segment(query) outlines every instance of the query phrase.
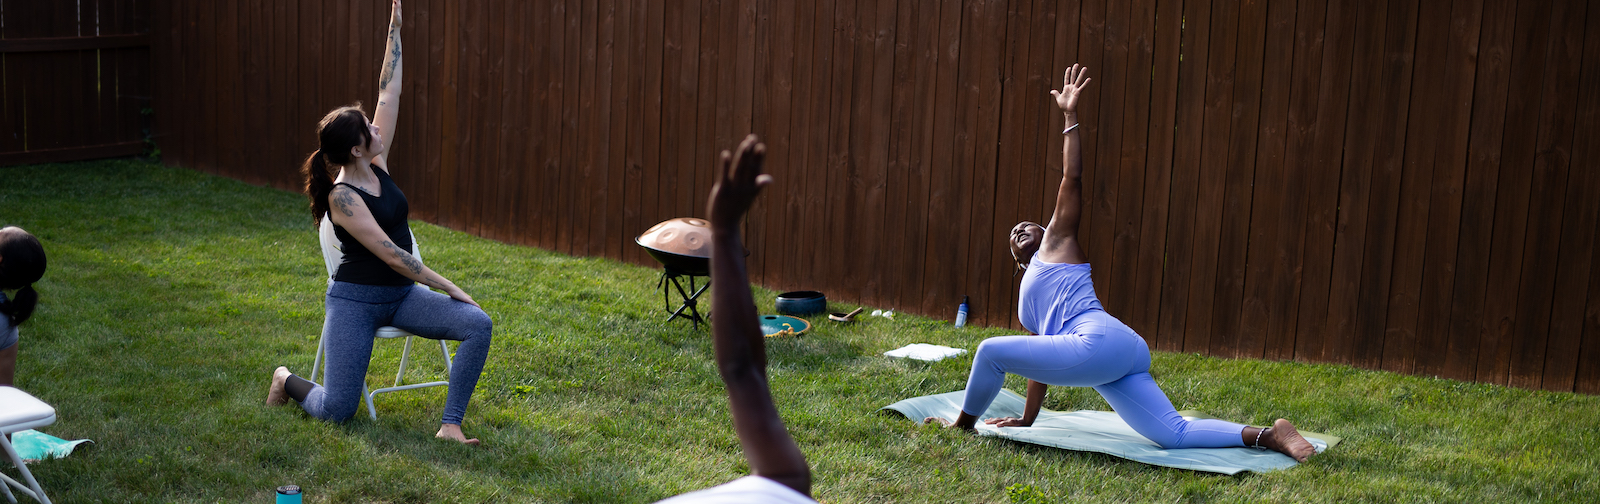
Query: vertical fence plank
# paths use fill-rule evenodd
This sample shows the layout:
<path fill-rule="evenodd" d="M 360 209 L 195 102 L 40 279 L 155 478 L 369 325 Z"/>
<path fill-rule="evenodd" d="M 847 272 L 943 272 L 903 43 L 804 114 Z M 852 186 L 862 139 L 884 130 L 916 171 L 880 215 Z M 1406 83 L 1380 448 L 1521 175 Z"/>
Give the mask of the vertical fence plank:
<path fill-rule="evenodd" d="M 1267 10 L 1264 1 L 1242 4 L 1239 14 L 1230 108 L 1232 117 L 1224 167 L 1221 226 L 1217 242 L 1213 308 L 1210 351 L 1213 355 L 1238 356 L 1240 339 L 1239 331 L 1250 231 L 1250 216 L 1255 192 L 1252 183 L 1255 175 L 1263 84 L 1262 77 L 1263 53 L 1267 27 Z"/>
<path fill-rule="evenodd" d="M 1164 255 L 1168 230 L 1176 121 L 1179 55 L 1181 51 L 1182 2 L 1156 1 L 1151 12 L 1153 19 L 1142 20 L 1151 32 L 1147 36 L 1149 65 L 1152 69 L 1149 97 L 1148 121 L 1145 126 L 1146 146 L 1144 187 L 1136 189 L 1142 192 L 1138 236 L 1137 258 L 1133 265 L 1136 270 L 1130 295 L 1131 302 L 1125 321 L 1146 338 L 1147 343 L 1152 349 L 1161 347 L 1159 325 L 1162 287 L 1165 281 Z"/>
<path fill-rule="evenodd" d="M 929 224 L 920 279 L 919 298 L 907 304 L 922 313 L 933 313 L 946 293 L 956 290 L 950 279 L 951 271 L 962 263 L 954 249 L 965 245 L 956 234 L 956 213 L 954 209 L 959 184 L 952 182 L 955 178 L 954 146 L 960 114 L 962 90 L 959 68 L 963 64 L 962 51 L 966 49 L 966 42 L 960 38 L 966 11 L 959 1 L 947 0 L 940 3 L 940 14 L 938 30 L 940 43 L 935 81 L 935 103 L 944 105 L 933 109 L 934 137 L 928 156 L 930 163 L 928 182 L 929 193 L 924 213 Z"/>
<path fill-rule="evenodd" d="M 996 232 L 995 213 L 997 147 L 1001 132 L 1000 119 L 1002 90 L 1000 81 L 1001 57 L 977 58 L 970 84 L 976 88 L 973 124 L 971 131 L 972 151 L 968 200 L 969 223 L 967 260 L 957 273 L 966 278 L 958 280 L 960 287 L 943 298 L 930 316 L 947 320 L 953 319 L 962 295 L 989 289 L 994 266 L 999 262 L 997 251 L 1003 244 L 1000 239 L 1004 232 Z M 976 50 L 981 54 L 1002 54 L 1007 35 L 1005 5 L 995 2 L 987 6 L 976 6 L 974 21 L 978 38 Z M 983 323 L 990 324 L 989 320 L 1000 320 L 1000 314 L 980 309 L 978 315 Z M 1000 255 L 1009 258 L 1009 252 Z"/>
<path fill-rule="evenodd" d="M 1382 85 L 1376 96 L 1380 123 L 1395 125 L 1376 137 L 1372 147 L 1365 232 L 1360 265 L 1360 281 L 1356 293 L 1356 305 L 1361 307 L 1352 317 L 1353 334 L 1350 340 L 1349 360 L 1362 367 L 1377 368 L 1381 365 L 1395 250 L 1395 234 L 1402 177 L 1405 134 L 1409 108 L 1407 104 L 1413 94 L 1411 82 L 1417 24 L 1417 6 L 1415 2 L 1394 2 L 1389 5 L 1383 47 Z"/>
<path fill-rule="evenodd" d="M 995 159 L 995 189 L 992 201 L 993 212 L 987 246 L 991 249 L 1004 246 L 1006 251 L 992 254 L 993 259 L 983 266 L 989 271 L 989 281 L 976 284 L 973 294 L 973 303 L 969 321 L 992 326 L 1005 325 L 1010 322 L 1010 272 L 1015 268 L 1007 245 L 1002 244 L 1015 222 L 1012 217 L 1019 214 L 1020 201 L 1017 195 L 1031 187 L 1023 183 L 1038 169 L 1023 158 L 1023 145 L 1037 133 L 1026 127 L 1012 127 L 1024 122 L 1026 107 L 1037 102 L 1038 97 L 1025 91 L 1029 83 L 1025 77 L 1030 57 L 1033 26 L 1028 22 L 1033 16 L 1034 1 L 1008 2 L 1004 20 L 1006 24 L 1002 65 L 1000 72 L 1002 100 L 999 121 L 1003 125 L 998 140 L 999 146 Z M 935 311 L 934 316 L 944 315 Z"/>
<path fill-rule="evenodd" d="M 1225 3 L 1212 5 L 1211 28 L 1214 35 L 1209 41 L 1209 57 L 1205 71 L 1204 115 L 1200 119 L 1203 126 L 1198 184 L 1198 209 L 1194 218 L 1195 236 L 1188 297 L 1187 320 L 1183 350 L 1204 352 L 1214 347 L 1212 343 L 1220 232 L 1222 223 L 1227 169 L 1227 150 L 1231 139 L 1233 86 L 1237 56 L 1237 41 L 1239 17 L 1234 4 Z"/>
<path fill-rule="evenodd" d="M 1509 361 L 1516 334 L 1515 319 L 1523 270 L 1526 266 L 1527 222 L 1539 129 L 1540 101 L 1545 74 L 1551 1 L 1526 0 L 1518 2 L 1510 65 L 1510 76 L 1499 177 L 1495 202 L 1489 281 L 1483 308 L 1486 326 L 1480 336 L 1476 380 L 1505 385 L 1509 377 Z"/>
<path fill-rule="evenodd" d="M 1541 87 L 1537 137 L 1532 163 L 1526 239 L 1513 333 L 1507 365 L 1510 385 L 1527 388 L 1539 388 L 1543 377 L 1546 352 L 1561 249 L 1562 231 L 1571 157 L 1580 65 L 1582 59 L 1584 3 L 1555 2 L 1546 29 L 1550 36 L 1544 49 L 1546 65 L 1533 70 L 1545 73 Z"/>
<path fill-rule="evenodd" d="M 1573 141 L 1569 165 L 1569 179 L 1566 185 L 1566 204 L 1558 262 L 1562 272 L 1555 278 L 1555 293 L 1550 321 L 1549 340 L 1543 354 L 1544 364 L 1541 388 L 1555 391 L 1579 391 L 1576 381 L 1582 349 L 1584 307 L 1590 299 L 1585 284 L 1595 268 L 1590 251 L 1595 249 L 1596 226 L 1600 211 L 1600 181 L 1600 170 L 1589 169 L 1600 152 L 1600 144 L 1595 139 L 1600 129 L 1600 53 L 1600 32 L 1595 31 L 1600 21 L 1600 9 L 1590 8 L 1586 11 L 1587 26 L 1578 41 L 1577 54 L 1572 56 L 1580 65 Z"/>
<path fill-rule="evenodd" d="M 1393 111 L 1378 108 L 1388 104 L 1383 84 L 1393 82 L 1386 71 L 1385 36 L 1388 32 L 1389 13 L 1382 9 L 1364 9 L 1358 12 L 1352 72 L 1359 75 L 1379 77 L 1353 81 L 1350 96 L 1347 129 L 1344 145 L 1345 154 L 1340 175 L 1336 225 L 1334 239 L 1332 279 L 1328 303 L 1327 335 L 1320 360 L 1349 363 L 1354 349 L 1358 319 L 1361 315 L 1358 304 L 1366 246 L 1374 155 L 1381 131 L 1367 126 L 1392 116 Z"/>
<path fill-rule="evenodd" d="M 1346 126 L 1349 120 L 1349 91 L 1354 84 L 1354 42 L 1357 32 L 1356 1 L 1330 0 L 1327 9 L 1326 47 L 1321 75 L 1325 76 L 1319 87 L 1315 129 L 1312 133 L 1308 170 L 1312 175 L 1308 183 L 1307 213 L 1304 230 L 1303 268 L 1300 308 L 1297 318 L 1294 355 L 1299 359 L 1316 360 L 1325 358 L 1332 333 L 1328 327 L 1328 305 L 1332 292 L 1332 274 L 1340 174 L 1343 162 Z"/>
<path fill-rule="evenodd" d="M 1276 360 L 1294 358 L 1305 270 L 1306 220 L 1313 176 L 1309 169 L 1314 156 L 1316 131 L 1327 118 L 1319 115 L 1321 84 L 1324 80 L 1325 61 L 1332 58 L 1324 42 L 1329 34 L 1326 0 L 1303 0 L 1296 5 L 1294 48 L 1291 58 L 1293 63 L 1283 158 L 1281 168 L 1284 172 L 1284 209 L 1278 217 L 1280 238 L 1272 260 L 1278 282 L 1267 289 L 1267 318 L 1264 358 Z"/>
<path fill-rule="evenodd" d="M 1117 51 L 1127 70 L 1124 74 L 1123 99 L 1117 110 L 1102 116 L 1121 115 L 1116 150 L 1105 149 L 1106 169 L 1115 166 L 1117 174 L 1113 212 L 1114 218 L 1110 236 L 1114 253 L 1112 267 L 1101 276 L 1110 289 L 1101 301 L 1109 303 L 1107 308 L 1141 333 L 1151 333 L 1142 322 L 1143 317 L 1136 307 L 1137 293 L 1143 290 L 1144 272 L 1141 260 L 1143 246 L 1142 223 L 1146 208 L 1146 181 L 1158 177 L 1148 167 L 1150 163 L 1150 147 L 1149 138 L 1152 110 L 1153 70 L 1153 44 L 1156 1 L 1151 0 L 1128 2 L 1128 11 L 1122 14 L 1123 34 L 1117 44 Z"/>
<path fill-rule="evenodd" d="M 889 203 L 887 199 L 888 184 L 899 184 L 901 179 L 889 170 L 891 146 L 891 114 L 894 70 L 898 63 L 895 48 L 899 34 L 896 27 L 898 0 L 877 0 L 875 17 L 865 33 L 869 36 L 870 45 L 864 46 L 873 53 L 875 63 L 871 68 L 871 91 L 866 109 L 871 119 L 867 131 L 865 164 L 862 168 L 865 210 L 861 219 L 867 226 L 865 231 L 872 237 L 867 261 L 861 262 L 862 273 L 867 281 L 859 302 L 871 301 L 879 305 L 889 295 L 883 290 L 887 269 L 878 266 L 902 258 L 885 255 L 883 243 L 888 234 L 881 216 L 887 214 Z"/>
<path fill-rule="evenodd" d="M 1415 373 L 1436 376 L 1444 373 L 1449 349 L 1450 312 L 1456 277 L 1457 248 L 1460 244 L 1467 150 L 1470 133 L 1474 78 L 1484 6 L 1482 0 L 1460 0 L 1452 6 L 1449 52 L 1443 67 L 1447 73 L 1443 79 L 1447 84 L 1440 99 L 1444 110 L 1439 117 L 1439 123 L 1452 125 L 1442 135 L 1434 155 L 1434 170 L 1422 281 L 1418 312 L 1416 316 Z"/>
<path fill-rule="evenodd" d="M 1426 248 L 1428 213 L 1433 204 L 1430 189 L 1435 171 L 1433 164 L 1444 129 L 1429 119 L 1450 113 L 1445 108 L 1446 93 L 1435 91 L 1448 89 L 1446 64 L 1451 25 L 1430 20 L 1451 18 L 1450 4 L 1423 2 L 1419 7 L 1416 34 L 1413 84 L 1404 141 L 1404 153 L 1400 168 L 1397 214 L 1394 238 L 1391 288 L 1385 301 L 1388 312 L 1381 334 L 1381 369 L 1409 373 L 1414 367 L 1415 330 L 1423 271 L 1423 260 Z"/>
<path fill-rule="evenodd" d="M 1488 283 L 1498 174 L 1501 168 L 1501 150 L 1507 106 L 1512 36 L 1516 2 L 1509 0 L 1487 0 L 1484 5 L 1475 79 L 1471 127 L 1460 230 L 1460 246 L 1457 250 L 1455 289 L 1451 304 L 1449 343 L 1444 371 L 1444 377 L 1470 380 L 1475 377 L 1480 350 L 1480 336 L 1487 331 L 1488 319 L 1483 311 Z"/>
<path fill-rule="evenodd" d="M 1235 356 L 1261 358 L 1265 355 L 1274 298 L 1273 287 L 1288 284 L 1286 267 L 1287 241 L 1300 239 L 1286 233 L 1281 220 L 1292 214 L 1287 207 L 1297 204 L 1289 195 L 1295 191 L 1288 173 L 1292 168 L 1284 163 L 1294 69 L 1297 2 L 1291 1 L 1267 2 L 1265 9 L 1263 47 L 1260 80 L 1260 119 L 1257 126 L 1257 143 L 1253 185 L 1255 189 L 1250 203 L 1247 239 L 1238 318 Z"/>
<path fill-rule="evenodd" d="M 1190 285 L 1193 273 L 1196 209 L 1198 193 L 1206 86 L 1205 73 L 1209 58 L 1211 7 L 1207 1 L 1184 2 L 1182 33 L 1180 37 L 1180 52 L 1173 147 L 1172 192 L 1170 199 L 1170 213 L 1162 277 L 1161 306 L 1156 333 L 1157 349 L 1182 352 L 1186 345 Z"/>

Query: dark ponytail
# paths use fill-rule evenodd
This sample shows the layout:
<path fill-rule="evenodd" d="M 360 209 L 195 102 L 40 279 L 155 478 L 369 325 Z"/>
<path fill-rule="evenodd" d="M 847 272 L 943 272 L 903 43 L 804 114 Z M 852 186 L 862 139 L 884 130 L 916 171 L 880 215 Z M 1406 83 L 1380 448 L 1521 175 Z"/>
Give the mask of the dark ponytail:
<path fill-rule="evenodd" d="M 320 219 L 328 212 L 328 197 L 334 184 L 333 167 L 346 165 L 351 162 L 350 149 L 358 145 L 368 145 L 372 139 L 367 126 L 368 121 L 359 102 L 350 106 L 342 107 L 329 112 L 318 124 L 319 149 L 307 157 L 300 168 L 305 182 L 304 190 L 310 199 L 310 206 L 314 222 L 320 225 Z"/>
<path fill-rule="evenodd" d="M 11 325 L 19 325 L 31 317 L 37 304 L 37 292 L 32 288 L 32 284 L 42 278 L 47 262 L 43 247 L 36 237 L 17 227 L 0 228 L 0 290 L 18 289 L 16 296 L 9 301 L 0 304 L 0 314 L 9 317 Z"/>

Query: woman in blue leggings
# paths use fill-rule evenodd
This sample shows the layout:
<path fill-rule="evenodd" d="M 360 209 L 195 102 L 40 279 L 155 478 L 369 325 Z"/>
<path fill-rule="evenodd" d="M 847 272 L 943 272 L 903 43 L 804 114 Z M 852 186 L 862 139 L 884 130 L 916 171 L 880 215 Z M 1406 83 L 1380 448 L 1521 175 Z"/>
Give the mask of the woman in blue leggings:
<path fill-rule="evenodd" d="M 314 219 L 330 218 L 344 254 L 326 294 L 325 340 L 328 358 L 325 384 L 319 385 L 295 376 L 285 367 L 276 368 L 269 390 L 267 404 L 284 404 L 294 398 L 309 415 L 329 421 L 345 421 L 354 415 L 360 402 L 376 328 L 390 325 L 427 338 L 460 340 L 451 368 L 446 403 L 437 437 L 473 445 L 480 441 L 466 437 L 460 427 L 485 361 L 491 342 L 492 322 L 471 296 L 412 256 L 412 235 L 408 227 L 408 202 L 390 176 L 389 145 L 383 135 L 392 132 L 397 121 L 401 78 L 400 1 L 393 0 L 387 46 L 379 86 L 379 103 L 370 122 L 358 105 L 339 108 L 326 115 L 319 124 L 319 148 L 302 166 Z"/>
<path fill-rule="evenodd" d="M 1278 451 L 1303 462 L 1315 451 L 1288 420 L 1279 419 L 1266 429 L 1217 420 L 1185 420 L 1150 376 L 1151 357 L 1145 342 L 1137 333 L 1104 310 L 1094 292 L 1087 258 L 1076 238 L 1080 216 L 1082 159 L 1076 107 L 1081 92 L 1090 81 L 1086 68 L 1076 65 L 1067 70 L 1063 89 L 1050 91 L 1065 117 L 1063 157 L 1065 175 L 1058 191 L 1058 201 L 1048 228 L 1026 220 L 1012 228 L 1008 244 L 1019 268 L 1025 269 L 1019 296 L 1019 318 L 1027 329 L 1038 336 L 1011 336 L 986 339 L 976 352 L 961 413 L 955 421 L 934 417 L 927 420 L 971 430 L 999 393 L 1007 372 L 1029 378 L 1024 418 L 995 418 L 985 422 L 999 427 L 1030 426 L 1036 418 L 1049 385 L 1093 387 L 1133 429 L 1164 448 L 1236 447 L 1249 446 Z"/>

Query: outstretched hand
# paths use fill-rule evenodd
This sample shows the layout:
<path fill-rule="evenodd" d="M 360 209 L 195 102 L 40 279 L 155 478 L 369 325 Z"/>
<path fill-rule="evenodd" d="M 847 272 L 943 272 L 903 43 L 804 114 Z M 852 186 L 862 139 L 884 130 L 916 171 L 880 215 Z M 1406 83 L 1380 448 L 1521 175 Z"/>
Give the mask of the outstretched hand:
<path fill-rule="evenodd" d="M 1082 91 L 1091 80 L 1087 75 L 1087 68 L 1075 63 L 1071 68 L 1067 69 L 1065 73 L 1063 88 L 1059 90 L 1052 89 L 1050 93 L 1054 98 L 1059 108 L 1066 113 L 1075 113 L 1079 97 Z"/>
<path fill-rule="evenodd" d="M 725 150 L 721 152 L 715 181 L 708 202 L 708 213 L 713 227 L 738 225 L 739 221 L 750 208 L 763 187 L 773 182 L 773 176 L 762 173 L 766 147 L 755 134 L 750 134 L 741 142 L 736 153 L 731 154 Z"/>

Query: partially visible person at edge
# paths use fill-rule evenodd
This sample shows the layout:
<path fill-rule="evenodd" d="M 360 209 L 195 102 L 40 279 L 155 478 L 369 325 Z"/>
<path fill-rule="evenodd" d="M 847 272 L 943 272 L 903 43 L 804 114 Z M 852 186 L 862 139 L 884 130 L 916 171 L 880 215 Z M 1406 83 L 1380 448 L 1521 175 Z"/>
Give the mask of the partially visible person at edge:
<path fill-rule="evenodd" d="M 480 441 L 463 435 L 461 424 L 490 348 L 492 321 L 476 302 L 458 286 L 432 270 L 413 255 L 407 201 L 391 177 L 390 143 L 383 136 L 395 132 L 401 89 L 401 2 L 393 0 L 387 45 L 379 83 L 378 105 L 370 123 L 358 104 L 333 110 L 318 123 L 319 148 L 302 165 L 314 222 L 331 219 L 343 256 L 326 293 L 325 332 L 327 371 L 324 384 L 310 383 L 280 366 L 273 373 L 266 403 L 276 405 L 295 399 L 310 416 L 336 422 L 351 419 L 360 404 L 376 328 L 390 325 L 425 338 L 459 340 L 449 378 L 450 384 L 437 438 L 477 445 Z M 329 170 L 337 168 L 337 179 Z"/>
<path fill-rule="evenodd" d="M 18 327 L 31 317 L 37 305 L 38 295 L 31 285 L 42 278 L 46 268 L 46 255 L 41 243 L 35 236 L 18 227 L 8 226 L 0 229 L 0 386 L 13 386 L 19 347 L 19 334 Z M 12 292 L 9 298 L 6 292 Z"/>
<path fill-rule="evenodd" d="M 990 338 L 980 344 L 973 361 L 961 413 L 955 421 L 934 416 L 926 420 L 971 431 L 998 394 L 1007 372 L 1028 378 L 1027 396 L 1023 418 L 992 418 L 985 423 L 1001 427 L 1032 426 L 1050 385 L 1094 388 L 1134 430 L 1164 448 L 1251 447 L 1274 450 L 1303 462 L 1316 451 L 1287 419 L 1277 419 L 1270 428 L 1259 428 L 1218 420 L 1187 420 L 1180 415 L 1150 375 L 1151 357 L 1146 342 L 1129 327 L 1105 311 L 1094 292 L 1088 259 L 1077 238 L 1082 203 L 1081 178 L 1083 167 L 1076 104 L 1089 81 L 1087 69 L 1076 64 L 1066 71 L 1063 89 L 1050 91 L 1064 116 L 1063 175 L 1057 202 L 1048 227 L 1025 221 L 1013 227 L 1008 243 L 1018 268 L 1025 270 L 1019 292 L 1019 319 L 1034 336 L 1009 336 Z"/>
<path fill-rule="evenodd" d="M 749 285 L 739 230 L 740 223 L 763 187 L 772 182 L 772 177 L 761 173 L 766 147 L 753 135 L 748 135 L 733 154 L 722 150 L 708 205 L 712 234 L 712 269 L 713 339 L 715 357 L 722 379 L 726 385 L 735 430 L 752 474 L 712 488 L 680 495 L 659 502 L 665 504 L 762 503 L 790 504 L 815 503 L 810 497 L 810 471 L 804 455 L 788 432 L 775 406 L 768 386 L 764 340 Z"/>

